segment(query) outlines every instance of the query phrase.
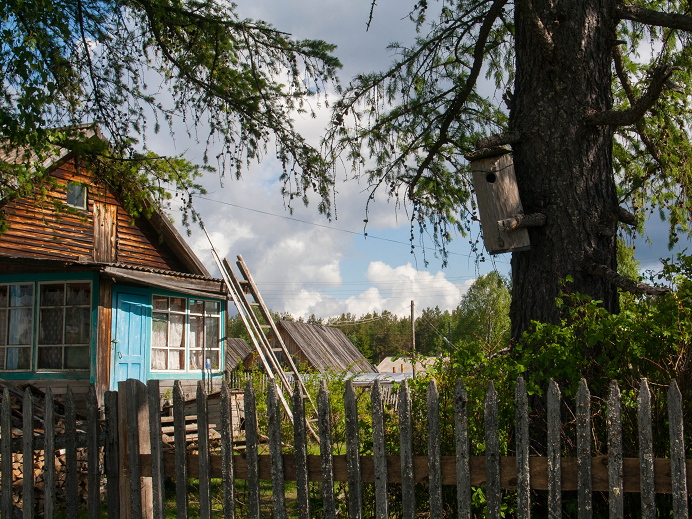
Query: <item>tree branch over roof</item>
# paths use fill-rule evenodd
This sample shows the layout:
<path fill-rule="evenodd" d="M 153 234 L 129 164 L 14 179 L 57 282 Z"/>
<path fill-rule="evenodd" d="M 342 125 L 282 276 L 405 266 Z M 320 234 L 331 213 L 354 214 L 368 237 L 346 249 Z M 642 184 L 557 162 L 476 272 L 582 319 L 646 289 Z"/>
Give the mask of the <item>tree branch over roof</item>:
<path fill-rule="evenodd" d="M 599 112 L 593 112 L 588 114 L 585 119 L 588 124 L 597 125 L 626 126 L 636 124 L 656 102 L 659 98 L 666 85 L 668 79 L 674 70 L 673 66 L 667 64 L 663 64 L 654 69 L 651 81 L 647 90 L 629 109 L 623 110 L 607 110 Z"/>
<path fill-rule="evenodd" d="M 664 27 L 686 31 L 692 31 L 692 17 L 686 15 L 665 13 L 629 4 L 618 4 L 616 8 L 616 12 L 620 19 L 633 21 L 649 25 Z"/>
<path fill-rule="evenodd" d="M 449 128 L 469 96 L 473 91 L 484 61 L 486 43 L 491 30 L 497 18 L 500 14 L 507 0 L 495 0 L 489 10 L 481 27 L 474 50 L 472 67 L 464 86 L 457 94 L 440 127 L 438 138 L 428 152 L 427 156 L 419 166 L 415 175 L 408 185 L 408 195 L 411 200 L 415 199 L 414 193 L 415 187 L 425 171 L 433 161 L 436 155 L 447 141 L 447 135 Z"/>

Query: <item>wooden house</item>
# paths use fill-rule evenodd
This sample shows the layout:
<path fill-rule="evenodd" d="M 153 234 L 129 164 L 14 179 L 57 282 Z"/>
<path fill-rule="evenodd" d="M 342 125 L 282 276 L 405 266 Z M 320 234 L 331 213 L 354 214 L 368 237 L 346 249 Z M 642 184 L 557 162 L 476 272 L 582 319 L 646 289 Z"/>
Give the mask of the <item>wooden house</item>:
<path fill-rule="evenodd" d="M 303 366 L 321 373 L 330 372 L 368 373 L 377 371 L 346 336 L 343 331 L 337 328 L 300 322 L 282 320 L 277 323 L 277 329 L 294 361 L 301 371 Z M 277 352 L 278 357 L 283 354 Z"/>
<path fill-rule="evenodd" d="M 64 394 L 69 383 L 78 401 L 84 402 L 89 382 L 95 383 L 100 402 L 105 391 L 116 388 L 118 382 L 128 378 L 161 380 L 162 393 L 168 390 L 175 379 L 186 381 L 186 394 L 194 394 L 197 379 L 207 376 L 219 387 L 224 366 L 224 344 L 226 290 L 222 281 L 212 277 L 165 215 L 155 210 L 147 217 L 132 218 L 125 210 L 118 193 L 96 183 L 89 171 L 80 168 L 71 154 L 66 150 L 48 163 L 50 174 L 57 182 L 57 188 L 46 183 L 47 195 L 43 202 L 23 198 L 3 199 L 0 190 L 0 208 L 4 213 L 9 229 L 0 235 L 0 379 L 15 383 L 29 383 L 43 389 L 50 386 L 55 395 Z M 73 211 L 54 211 L 54 201 L 61 202 Z M 11 153 L 3 152 L 0 159 L 7 163 L 15 160 Z"/>

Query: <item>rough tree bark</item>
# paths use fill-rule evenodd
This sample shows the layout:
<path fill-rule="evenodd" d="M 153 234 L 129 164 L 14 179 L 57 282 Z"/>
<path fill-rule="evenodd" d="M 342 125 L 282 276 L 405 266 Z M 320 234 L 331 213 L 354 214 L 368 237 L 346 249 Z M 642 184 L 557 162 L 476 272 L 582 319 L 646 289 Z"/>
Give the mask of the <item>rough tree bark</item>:
<path fill-rule="evenodd" d="M 517 1 L 515 12 L 516 42 L 516 71 L 514 103 L 510 113 L 509 131 L 522 133 L 522 141 L 512 145 L 515 171 L 525 213 L 545 213 L 548 225 L 529 229 L 532 250 L 512 254 L 512 304 L 510 310 L 513 338 L 518 339 L 530 326 L 531 320 L 556 323 L 560 317 L 554 301 L 560 290 L 560 280 L 569 275 L 575 280 L 570 288 L 603 301 L 604 308 L 612 312 L 618 311 L 617 289 L 605 280 L 589 274 L 582 268 L 586 257 L 616 270 L 616 238 L 618 207 L 612 161 L 613 130 L 611 126 L 588 124 L 584 119 L 588 113 L 612 109 L 611 82 L 612 49 L 615 44 L 616 25 L 615 2 L 611 0 L 587 0 L 553 3 L 549 0 Z"/>

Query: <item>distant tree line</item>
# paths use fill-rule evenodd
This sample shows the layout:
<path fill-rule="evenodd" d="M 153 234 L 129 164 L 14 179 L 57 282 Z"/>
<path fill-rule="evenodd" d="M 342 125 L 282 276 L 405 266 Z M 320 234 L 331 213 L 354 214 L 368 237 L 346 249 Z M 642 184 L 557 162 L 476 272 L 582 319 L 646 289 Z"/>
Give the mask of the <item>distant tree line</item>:
<path fill-rule="evenodd" d="M 416 309 L 415 328 L 415 342 L 416 354 L 427 356 L 449 356 L 451 351 L 461 347 L 475 346 L 488 356 L 508 345 L 510 330 L 509 314 L 510 292 L 509 282 L 496 271 L 478 278 L 461 299 L 458 305 L 451 313 L 447 310 L 443 311 L 438 306 L 425 308 L 420 312 Z M 411 350 L 411 316 L 400 317 L 387 310 L 357 316 L 349 313 L 327 319 L 318 318 L 313 314 L 308 319 L 295 318 L 289 313 L 273 313 L 274 321 L 283 319 L 338 327 L 370 362 L 376 365 L 385 357 L 408 354 Z M 241 337 L 251 342 L 240 317 L 236 315 L 228 319 L 227 333 L 229 337 Z"/>

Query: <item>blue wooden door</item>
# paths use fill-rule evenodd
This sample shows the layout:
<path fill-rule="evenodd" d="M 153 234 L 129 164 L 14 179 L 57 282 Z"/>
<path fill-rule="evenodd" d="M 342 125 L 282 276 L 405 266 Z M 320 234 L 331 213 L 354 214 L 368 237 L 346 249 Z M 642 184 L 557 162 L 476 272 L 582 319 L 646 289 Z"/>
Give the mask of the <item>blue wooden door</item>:
<path fill-rule="evenodd" d="M 145 382 L 146 371 L 145 358 L 148 326 L 149 300 L 148 296 L 118 292 L 116 297 L 114 353 L 113 366 L 114 367 L 111 379 L 111 388 L 116 390 L 118 382 L 132 378 Z"/>

